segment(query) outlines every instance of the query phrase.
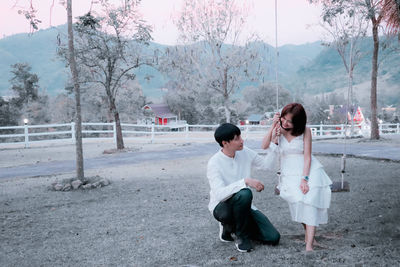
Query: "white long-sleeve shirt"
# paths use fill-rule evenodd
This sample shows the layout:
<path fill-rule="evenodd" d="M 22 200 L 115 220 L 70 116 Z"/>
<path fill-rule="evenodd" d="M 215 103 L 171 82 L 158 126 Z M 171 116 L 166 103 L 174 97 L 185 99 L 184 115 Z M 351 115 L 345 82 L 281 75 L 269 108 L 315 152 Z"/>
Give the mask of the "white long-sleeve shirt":
<path fill-rule="evenodd" d="M 211 213 L 218 204 L 218 203 L 227 199 L 242 189 L 247 187 L 244 180 L 246 178 L 250 178 L 252 166 L 263 169 L 271 170 L 274 164 L 276 148 L 277 146 L 273 143 L 272 143 L 267 151 L 266 149 L 267 155 L 263 156 L 258 155 L 257 152 L 245 147 L 240 151 L 236 151 L 235 156 L 232 158 L 224 154 L 221 150 L 211 157 L 207 166 L 207 176 L 210 186 L 210 201 L 208 207 Z M 252 209 L 257 209 L 253 206 L 252 204 Z"/>

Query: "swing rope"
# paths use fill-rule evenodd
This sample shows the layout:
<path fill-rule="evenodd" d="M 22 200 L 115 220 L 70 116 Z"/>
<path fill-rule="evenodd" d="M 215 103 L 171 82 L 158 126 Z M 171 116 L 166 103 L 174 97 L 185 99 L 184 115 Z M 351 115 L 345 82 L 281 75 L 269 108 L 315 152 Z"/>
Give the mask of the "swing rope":
<path fill-rule="evenodd" d="M 279 95 L 278 76 L 278 32 L 277 27 L 278 29 L 277 14 L 277 0 L 275 0 L 275 72 L 276 92 L 276 112 L 279 112 Z M 281 158 L 280 147 L 279 136 L 277 139 L 278 163 L 278 168 L 277 173 L 278 181 L 278 185 L 280 185 L 281 181 Z M 279 189 L 276 189 L 275 193 L 279 194 Z"/>

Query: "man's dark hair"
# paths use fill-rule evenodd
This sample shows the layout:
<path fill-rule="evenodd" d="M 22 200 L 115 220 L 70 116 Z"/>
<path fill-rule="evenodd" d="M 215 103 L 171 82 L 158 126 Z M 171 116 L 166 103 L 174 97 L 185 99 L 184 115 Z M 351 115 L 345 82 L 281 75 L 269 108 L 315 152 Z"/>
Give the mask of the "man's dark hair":
<path fill-rule="evenodd" d="M 217 128 L 214 134 L 215 139 L 219 144 L 222 148 L 223 146 L 222 141 L 224 141 L 228 142 L 234 139 L 235 136 L 239 136 L 242 134 L 241 133 L 240 129 L 236 126 L 230 123 L 223 123 Z"/>

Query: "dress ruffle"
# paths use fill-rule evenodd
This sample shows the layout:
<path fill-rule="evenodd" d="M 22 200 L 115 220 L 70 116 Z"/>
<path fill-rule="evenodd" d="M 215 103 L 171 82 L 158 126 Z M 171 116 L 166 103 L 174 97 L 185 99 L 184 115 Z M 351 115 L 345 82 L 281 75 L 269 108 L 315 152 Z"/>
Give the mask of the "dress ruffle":
<path fill-rule="evenodd" d="M 293 138 L 290 143 L 282 134 L 280 140 L 281 170 L 281 180 L 278 187 L 280 191 L 280 196 L 288 202 L 292 219 L 294 221 L 316 226 L 323 223 L 327 223 L 328 219 L 328 214 L 327 209 L 329 208 L 331 199 L 331 192 L 330 185 L 333 183 L 324 170 L 322 164 L 313 156 L 311 156 L 311 162 L 308 185 L 310 190 L 305 194 L 301 193 L 300 186 L 303 172 L 304 162 L 304 144 L 303 135 Z"/>
<path fill-rule="evenodd" d="M 300 154 L 291 154 L 283 157 L 281 182 L 279 186 L 280 196 L 288 202 L 291 210 L 293 220 L 298 221 L 300 220 L 298 214 L 303 214 L 303 211 L 310 210 L 310 207 L 314 207 L 318 210 L 314 211 L 322 216 L 316 215 L 312 217 L 320 218 L 318 222 L 311 223 L 303 222 L 312 225 L 317 225 L 320 223 L 324 223 L 327 211 L 325 210 L 330 207 L 331 197 L 331 192 L 330 185 L 333 183 L 324 170 L 322 165 L 316 158 L 312 156 L 312 159 L 309 176 L 309 191 L 305 194 L 301 193 L 300 186 L 304 162 L 304 156 Z M 303 203 L 306 207 L 299 206 L 297 203 Z"/>

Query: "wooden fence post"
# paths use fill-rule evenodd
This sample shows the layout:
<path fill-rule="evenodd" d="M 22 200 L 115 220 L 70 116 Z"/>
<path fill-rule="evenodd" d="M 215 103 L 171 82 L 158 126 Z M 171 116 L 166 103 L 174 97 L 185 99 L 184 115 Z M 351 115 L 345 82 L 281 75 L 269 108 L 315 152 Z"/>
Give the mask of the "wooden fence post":
<path fill-rule="evenodd" d="M 73 143 L 77 142 L 76 141 L 75 134 L 75 122 L 71 122 L 71 138 Z"/>
<path fill-rule="evenodd" d="M 150 142 L 153 143 L 154 139 L 154 136 L 155 126 L 153 121 L 151 128 L 151 138 Z"/>
<path fill-rule="evenodd" d="M 185 126 L 185 136 L 186 142 L 188 142 L 189 136 L 189 126 L 187 123 Z"/>
<path fill-rule="evenodd" d="M 26 123 L 24 123 L 24 147 L 27 148 L 29 147 L 29 137 L 28 124 Z"/>
<path fill-rule="evenodd" d="M 323 125 L 321 120 L 320 124 L 320 128 L 319 133 L 321 137 L 323 134 Z"/>
<path fill-rule="evenodd" d="M 345 136 L 353 137 L 353 134 L 350 129 L 350 125 L 343 124 L 327 125 L 327 131 L 322 123 L 318 125 L 309 125 L 312 130 L 312 134 L 321 137 L 326 135 L 329 139 L 334 134 L 338 138 Z M 64 140 L 71 140 L 74 144 L 76 141 L 75 139 L 76 135 L 75 131 L 76 127 L 75 121 L 70 123 L 68 123 L 57 125 L 40 125 L 44 128 L 49 128 L 62 127 L 66 130 L 58 131 L 49 130 L 46 132 L 40 132 L 44 135 L 54 135 L 59 134 L 67 137 L 63 139 Z M 38 127 L 33 125 L 32 127 L 26 122 L 24 120 L 24 124 L 16 127 L 0 127 L 0 130 L 7 129 L 19 129 L 19 133 L 14 136 L 18 137 L 18 143 L 22 145 L 27 149 L 30 145 L 30 136 L 38 136 L 41 134 L 30 132 L 30 128 Z M 183 142 L 188 142 L 193 139 L 198 139 L 190 133 L 190 127 L 192 127 L 192 132 L 196 130 L 194 128 L 203 127 L 208 133 L 210 125 L 190 125 L 186 123 L 180 125 L 172 129 L 178 129 L 182 134 L 179 139 Z M 391 134 L 400 134 L 400 123 L 393 123 L 391 124 L 379 124 L 380 133 L 384 135 Z M 243 133 L 243 139 L 248 139 L 259 133 L 256 126 L 248 125 L 241 125 L 240 127 Z M 135 127 L 145 127 L 145 138 L 149 139 L 150 143 L 154 143 L 156 134 L 155 129 L 156 124 L 154 123 L 151 125 L 138 125 Z M 107 123 L 107 128 L 106 132 L 108 137 L 113 137 L 116 144 L 116 122 L 113 123 Z M 14 138 L 13 134 L 4 134 L 0 133 L 0 143 L 4 143 L 3 138 Z M 102 134 L 104 129 L 100 130 L 85 130 L 86 134 L 94 133 L 98 133 Z M 101 123 L 82 123 L 82 126 L 99 125 L 104 125 Z M 135 131 L 126 131 L 128 132 L 136 135 Z M 46 140 L 52 140 L 53 138 L 48 139 L 42 138 Z M 143 132 L 144 131 L 140 131 L 140 137 Z M 211 125 L 211 130 L 215 126 Z M 111 131 L 110 126 L 114 129 Z M 69 131 L 67 127 L 71 127 Z M 164 132 L 156 132 L 158 134 Z M 109 136 L 110 132 L 113 136 Z M 71 133 L 71 137 L 67 136 Z M 184 133 L 181 132 L 183 128 Z M 148 131 L 149 127 L 151 132 Z M 200 139 L 204 139 L 202 136 Z M 164 140 L 162 137 L 160 140 Z M 325 134 L 326 131 L 328 135 Z"/>

